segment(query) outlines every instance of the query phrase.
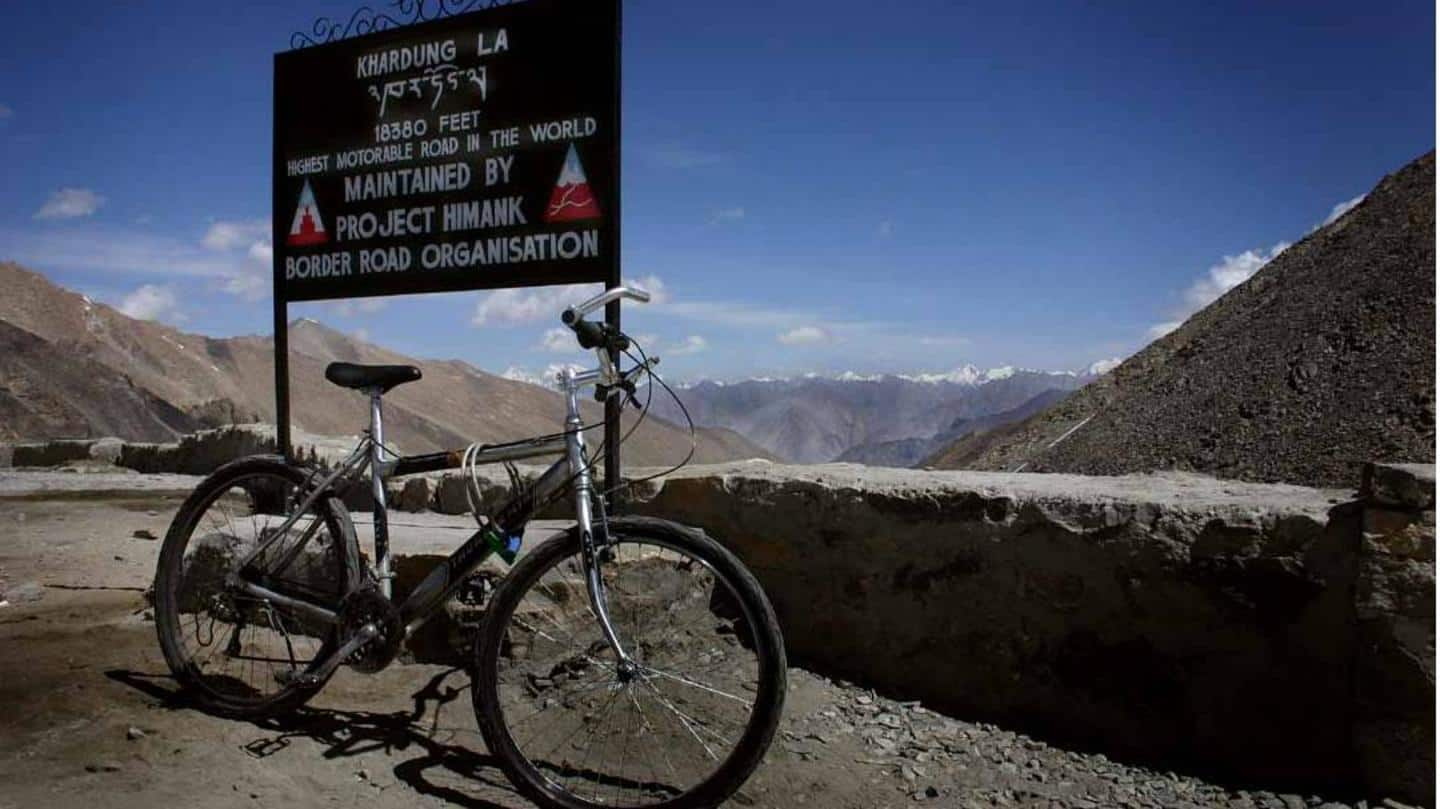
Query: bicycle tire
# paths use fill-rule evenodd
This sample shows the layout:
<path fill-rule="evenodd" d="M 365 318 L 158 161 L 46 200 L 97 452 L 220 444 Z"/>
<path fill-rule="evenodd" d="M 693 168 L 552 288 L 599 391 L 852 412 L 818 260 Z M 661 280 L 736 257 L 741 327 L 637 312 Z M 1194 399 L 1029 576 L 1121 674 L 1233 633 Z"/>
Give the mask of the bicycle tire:
<path fill-rule="evenodd" d="M 299 487 L 307 478 L 308 472 L 271 455 L 244 458 L 222 466 L 200 483 L 184 502 L 169 527 L 160 554 L 154 585 L 155 619 L 157 635 L 164 658 L 184 693 L 202 709 L 221 715 L 238 718 L 259 718 L 285 713 L 301 706 L 323 687 L 323 681 L 309 686 L 295 680 L 267 698 L 252 700 L 239 699 L 208 686 L 197 667 L 184 652 L 180 616 L 180 589 L 183 585 L 183 560 L 198 523 L 212 504 L 244 478 L 272 476 Z M 348 514 L 338 499 L 325 495 L 312 506 L 325 520 L 325 527 L 338 544 L 337 553 L 331 555 L 339 596 L 331 607 L 337 609 L 340 597 L 354 587 L 359 561 Z M 337 647 L 338 641 L 333 630 L 323 641 L 305 671 L 312 672 L 321 660 Z"/>
<path fill-rule="evenodd" d="M 781 719 L 786 689 L 786 660 L 782 636 L 771 605 L 755 578 L 734 555 L 702 532 L 664 520 L 634 517 L 611 519 L 608 530 L 618 543 L 628 538 L 663 541 L 703 560 L 742 602 L 750 621 L 751 640 L 759 662 L 755 705 L 740 741 L 718 769 L 701 783 L 666 801 L 640 804 L 648 809 L 699 809 L 718 805 L 737 791 L 760 764 Z M 544 776 L 520 751 L 505 724 L 499 697 L 500 656 L 510 618 L 524 597 L 545 572 L 579 550 L 577 531 L 573 529 L 550 539 L 522 558 L 495 591 L 476 640 L 472 699 L 482 734 L 510 781 L 526 797 L 541 806 L 556 809 L 617 809 L 618 804 L 590 802 L 562 789 Z"/>

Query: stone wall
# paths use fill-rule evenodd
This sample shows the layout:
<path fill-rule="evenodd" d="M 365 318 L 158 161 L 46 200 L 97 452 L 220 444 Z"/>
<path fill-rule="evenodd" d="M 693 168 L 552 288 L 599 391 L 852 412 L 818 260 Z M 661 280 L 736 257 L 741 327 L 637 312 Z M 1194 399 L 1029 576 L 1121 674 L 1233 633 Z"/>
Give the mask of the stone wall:
<path fill-rule="evenodd" d="M 30 467 L 49 468 L 73 466 L 112 466 L 149 474 L 163 473 L 201 475 L 207 474 L 227 462 L 246 455 L 273 453 L 275 449 L 275 427 L 269 424 L 243 424 L 195 432 L 181 437 L 179 441 L 164 443 L 129 442 L 114 438 L 63 439 L 0 445 L 0 467 Z M 355 443 L 351 439 L 314 436 L 297 431 L 292 441 L 302 459 L 332 462 L 344 458 Z"/>
<path fill-rule="evenodd" d="M 1402 795 L 1433 806 L 1435 795 L 1435 491 L 1434 466 L 1372 464 L 1366 471 L 1361 494 L 1363 512 L 1355 596 L 1357 627 L 1355 673 L 1355 750 L 1365 781 L 1384 794 Z"/>
<path fill-rule="evenodd" d="M 1083 745 L 1279 785 L 1359 787 L 1370 793 L 1433 803 L 1433 521 L 1413 497 L 1383 510 L 1346 492 L 1232 482 L 1179 474 L 1117 477 L 886 470 L 840 465 L 809 467 L 738 464 L 686 470 L 639 494 L 632 509 L 699 525 L 734 549 L 758 575 L 776 605 L 793 658 L 809 667 L 861 681 L 962 715 L 1033 729 Z M 1400 480 L 1399 467 L 1383 467 L 1379 478 Z M 1434 482 L 1404 484 L 1432 494 Z"/>

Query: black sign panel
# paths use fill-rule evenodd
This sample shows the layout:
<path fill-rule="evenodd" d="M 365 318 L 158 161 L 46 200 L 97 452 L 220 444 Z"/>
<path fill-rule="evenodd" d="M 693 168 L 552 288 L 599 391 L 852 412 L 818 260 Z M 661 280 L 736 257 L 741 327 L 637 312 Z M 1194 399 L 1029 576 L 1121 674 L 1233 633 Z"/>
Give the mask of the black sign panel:
<path fill-rule="evenodd" d="M 610 280 L 618 275 L 619 213 L 619 0 L 530 0 L 275 56 L 274 233 L 277 302 Z"/>

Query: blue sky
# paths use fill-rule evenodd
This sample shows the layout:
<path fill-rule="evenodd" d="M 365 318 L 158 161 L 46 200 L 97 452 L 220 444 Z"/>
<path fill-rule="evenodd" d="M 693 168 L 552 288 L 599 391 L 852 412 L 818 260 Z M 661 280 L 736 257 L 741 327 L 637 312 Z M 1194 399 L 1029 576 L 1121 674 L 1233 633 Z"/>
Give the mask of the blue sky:
<path fill-rule="evenodd" d="M 684 3 L 626 0 L 624 14 L 624 274 L 663 287 L 662 303 L 627 314 L 628 331 L 648 336 L 678 378 L 844 371 L 943 371 L 966 363 L 1068 369 L 1131 352 L 1229 286 L 1435 142 L 1435 11 L 1430 3 L 992 3 Z M 268 220 L 271 56 L 316 15 L 349 13 L 356 3 L 13 3 L 0 34 L 0 253 L 131 312 L 208 334 L 268 333 Z M 292 311 L 415 355 L 464 358 L 492 371 L 584 359 L 548 334 L 560 307 L 584 291 L 552 288 L 295 306 Z"/>

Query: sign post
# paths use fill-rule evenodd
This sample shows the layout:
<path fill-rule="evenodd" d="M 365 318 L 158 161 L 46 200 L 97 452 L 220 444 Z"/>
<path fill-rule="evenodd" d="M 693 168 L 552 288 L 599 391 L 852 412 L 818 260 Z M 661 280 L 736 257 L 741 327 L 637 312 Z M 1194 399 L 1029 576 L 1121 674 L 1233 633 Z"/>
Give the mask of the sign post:
<path fill-rule="evenodd" d="M 287 327 L 289 302 L 589 282 L 620 284 L 620 0 L 524 0 L 469 13 L 392 27 L 337 41 L 275 55 L 273 197 L 277 441 L 283 454 L 290 455 Z M 606 485 L 618 481 L 618 407 L 606 407 Z M 606 318 L 618 327 L 619 306 L 611 304 Z"/>

